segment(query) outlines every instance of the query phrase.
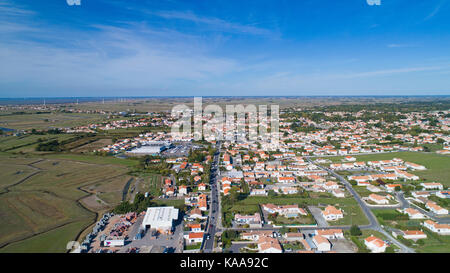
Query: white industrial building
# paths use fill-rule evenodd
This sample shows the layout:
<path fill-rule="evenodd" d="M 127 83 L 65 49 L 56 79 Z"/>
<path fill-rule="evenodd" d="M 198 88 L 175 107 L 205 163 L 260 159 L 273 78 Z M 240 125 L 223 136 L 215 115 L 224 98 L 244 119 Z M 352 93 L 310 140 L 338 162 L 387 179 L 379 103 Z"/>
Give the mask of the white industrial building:
<path fill-rule="evenodd" d="M 149 207 L 146 212 L 145 216 L 142 223 L 142 228 L 147 229 L 145 230 L 151 229 L 155 229 L 162 233 L 166 233 L 171 231 L 173 227 L 173 222 L 178 219 L 179 210 L 172 206 L 170 207 Z"/>
<path fill-rule="evenodd" d="M 128 152 L 128 153 L 132 154 L 141 155 L 157 155 L 161 153 L 161 152 L 165 150 L 173 147 L 173 144 L 169 142 L 161 141 L 146 141 L 141 143 L 142 145 Z"/>
<path fill-rule="evenodd" d="M 107 238 L 103 243 L 103 245 L 109 247 L 113 247 L 124 246 L 125 244 L 125 240 L 122 238 Z"/>

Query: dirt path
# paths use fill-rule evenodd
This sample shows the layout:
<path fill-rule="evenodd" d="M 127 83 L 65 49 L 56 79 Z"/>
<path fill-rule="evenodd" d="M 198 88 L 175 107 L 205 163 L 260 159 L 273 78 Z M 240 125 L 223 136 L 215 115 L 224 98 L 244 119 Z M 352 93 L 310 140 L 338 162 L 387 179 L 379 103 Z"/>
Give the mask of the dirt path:
<path fill-rule="evenodd" d="M 16 164 L 18 165 L 22 165 L 27 166 L 35 170 L 35 172 L 21 179 L 17 182 L 13 184 L 9 185 L 5 187 L 4 188 L 5 191 L 1 192 L 0 195 L 3 194 L 9 193 L 11 188 L 23 183 L 30 178 L 42 172 L 42 169 L 34 166 L 31 164 L 35 164 L 44 161 L 44 159 L 40 159 L 40 160 L 27 164 Z"/>

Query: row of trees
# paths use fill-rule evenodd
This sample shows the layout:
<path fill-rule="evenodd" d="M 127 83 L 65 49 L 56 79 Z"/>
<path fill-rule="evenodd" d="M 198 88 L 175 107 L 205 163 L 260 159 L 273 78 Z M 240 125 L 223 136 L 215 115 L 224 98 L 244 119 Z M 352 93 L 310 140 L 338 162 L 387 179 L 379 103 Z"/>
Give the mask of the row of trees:
<path fill-rule="evenodd" d="M 122 202 L 113 209 L 113 212 L 117 214 L 122 214 L 130 212 L 134 212 L 139 213 L 144 211 L 149 207 L 153 207 L 158 205 L 149 197 L 146 198 L 144 194 L 140 193 L 137 193 L 134 199 L 134 203 L 127 202 L 129 201 Z"/>
<path fill-rule="evenodd" d="M 60 142 L 59 144 L 58 140 L 53 140 L 51 141 L 37 144 L 36 151 L 61 151 Z"/>

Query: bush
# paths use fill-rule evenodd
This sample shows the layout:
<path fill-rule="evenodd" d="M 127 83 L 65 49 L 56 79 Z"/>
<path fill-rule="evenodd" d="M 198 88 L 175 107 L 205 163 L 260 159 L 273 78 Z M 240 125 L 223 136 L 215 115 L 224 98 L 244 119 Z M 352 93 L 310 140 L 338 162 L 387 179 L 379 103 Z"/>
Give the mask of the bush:
<path fill-rule="evenodd" d="M 156 203 L 152 202 L 151 198 L 147 197 L 146 199 L 143 193 L 137 193 L 135 197 L 134 201 L 131 205 L 128 201 L 122 202 L 113 209 L 113 212 L 117 214 L 122 214 L 130 212 L 135 212 L 139 213 L 146 210 L 149 206 L 150 207 L 156 206 Z"/>
<path fill-rule="evenodd" d="M 353 236 L 358 236 L 362 235 L 362 233 L 360 229 L 357 225 L 352 225 L 350 229 L 350 234 Z"/>
<path fill-rule="evenodd" d="M 383 219 L 384 220 L 392 220 L 390 221 L 399 220 L 407 220 L 409 219 L 408 215 L 399 213 L 395 211 L 396 212 L 382 212 L 377 214 L 378 217 Z"/>
<path fill-rule="evenodd" d="M 398 236 L 397 239 L 404 244 L 409 247 L 413 244 L 412 243 L 410 240 L 406 239 L 402 236 Z"/>

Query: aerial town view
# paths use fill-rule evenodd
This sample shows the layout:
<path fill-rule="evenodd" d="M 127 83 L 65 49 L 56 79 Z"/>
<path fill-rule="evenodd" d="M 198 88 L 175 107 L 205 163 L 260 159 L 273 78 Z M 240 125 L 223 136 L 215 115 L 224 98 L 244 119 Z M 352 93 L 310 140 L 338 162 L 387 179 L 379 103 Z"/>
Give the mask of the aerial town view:
<path fill-rule="evenodd" d="M 117 1 L 90 0 L 30 1 L 0 0 L 0 253 L 65 253 L 80 257 L 106 253 L 124 253 L 187 257 L 175 262 L 179 268 L 206 267 L 208 271 L 221 264 L 210 255 L 261 257 L 279 252 L 295 262 L 293 255 L 324 253 L 347 253 L 344 257 L 362 253 L 384 253 L 396 256 L 416 253 L 450 253 L 450 15 L 450 1 L 356 0 L 343 4 L 338 1 Z M 270 260 L 244 260 L 245 267 L 269 267 Z M 214 260 L 195 261 L 203 256 Z"/>

